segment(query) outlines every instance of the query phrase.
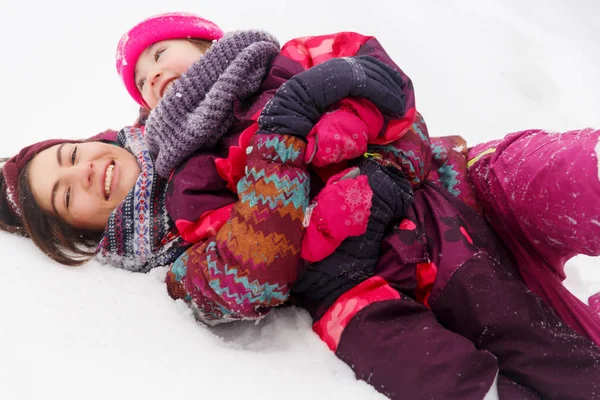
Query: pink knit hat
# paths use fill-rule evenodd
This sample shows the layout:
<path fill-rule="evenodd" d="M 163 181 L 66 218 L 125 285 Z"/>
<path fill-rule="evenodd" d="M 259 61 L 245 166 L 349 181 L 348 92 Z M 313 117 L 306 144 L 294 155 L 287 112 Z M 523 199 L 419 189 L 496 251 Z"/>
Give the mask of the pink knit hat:
<path fill-rule="evenodd" d="M 160 41 L 174 39 L 193 38 L 211 41 L 219 39 L 223 36 L 223 32 L 217 25 L 210 21 L 190 13 L 172 12 L 153 16 L 140 22 L 122 36 L 119 42 L 116 53 L 116 68 L 128 91 L 135 101 L 146 108 L 146 104 L 137 88 L 134 77 L 135 67 L 141 53 L 149 46 Z"/>

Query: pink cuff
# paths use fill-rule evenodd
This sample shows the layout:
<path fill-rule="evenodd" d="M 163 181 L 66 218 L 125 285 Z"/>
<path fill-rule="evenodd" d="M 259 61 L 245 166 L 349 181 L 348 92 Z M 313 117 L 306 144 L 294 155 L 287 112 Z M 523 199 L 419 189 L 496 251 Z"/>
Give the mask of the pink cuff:
<path fill-rule="evenodd" d="M 349 290 L 339 297 L 333 305 L 331 305 L 324 315 L 313 326 L 313 330 L 328 346 L 332 351 L 336 351 L 342 336 L 344 330 L 352 318 L 360 311 L 369 305 L 376 302 L 401 298 L 399 293 L 390 286 L 386 280 L 379 276 L 374 276 Z"/>

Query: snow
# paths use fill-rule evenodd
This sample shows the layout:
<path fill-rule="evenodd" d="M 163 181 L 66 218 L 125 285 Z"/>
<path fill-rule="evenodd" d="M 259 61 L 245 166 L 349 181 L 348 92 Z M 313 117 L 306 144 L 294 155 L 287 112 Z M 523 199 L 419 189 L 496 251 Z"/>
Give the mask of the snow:
<path fill-rule="evenodd" d="M 223 29 L 261 28 L 276 34 L 281 42 L 297 36 L 349 30 L 375 35 L 414 82 L 419 110 L 424 114 L 432 136 L 462 134 L 471 144 L 500 137 L 512 131 L 535 127 L 559 131 L 589 126 L 600 127 L 599 23 L 600 3 L 594 0 L 529 0 L 436 0 L 413 2 L 374 0 L 363 2 L 306 0 L 301 3 L 269 0 L 233 0 L 220 7 L 218 2 L 175 0 L 168 3 L 158 0 L 81 2 L 59 0 L 12 2 L 1 0 L 0 29 L 3 38 L 1 71 L 2 87 L 3 156 L 11 155 L 30 142 L 51 137 L 86 138 L 109 127 L 118 128 L 134 121 L 137 109 L 115 72 L 114 51 L 122 33 L 138 21 L 156 13 L 177 10 L 197 13 L 219 23 Z M 210 330 L 194 321 L 187 307 L 168 298 L 162 281 L 164 269 L 145 275 L 104 267 L 95 262 L 76 268 L 63 267 L 49 260 L 26 239 L 1 233 L 0 302 L 3 314 L 0 329 L 0 398 L 4 400 L 39 399 L 173 399 L 177 398 L 262 399 L 382 399 L 381 395 L 353 375 L 311 332 L 308 314 L 293 308 L 281 310 L 258 324 L 249 323 Z M 600 266 L 597 258 L 579 257 L 569 264 L 567 285 L 583 300 L 600 289 Z"/>

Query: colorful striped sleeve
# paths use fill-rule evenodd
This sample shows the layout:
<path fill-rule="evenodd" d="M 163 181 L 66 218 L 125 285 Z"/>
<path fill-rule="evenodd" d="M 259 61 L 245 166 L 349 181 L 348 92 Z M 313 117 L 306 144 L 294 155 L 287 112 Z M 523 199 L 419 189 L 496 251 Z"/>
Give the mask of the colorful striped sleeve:
<path fill-rule="evenodd" d="M 305 142 L 292 136 L 273 134 L 261 134 L 253 137 L 249 147 L 246 175 L 238 184 L 239 199 L 233 208 L 229 219 L 216 234 L 194 245 L 178 258 L 169 270 L 166 280 L 168 291 L 172 298 L 184 300 L 190 305 L 199 320 L 211 324 L 235 320 L 260 318 L 272 308 L 285 302 L 301 266 L 300 253 L 303 230 L 302 222 L 309 198 L 309 180 L 304 160 Z"/>

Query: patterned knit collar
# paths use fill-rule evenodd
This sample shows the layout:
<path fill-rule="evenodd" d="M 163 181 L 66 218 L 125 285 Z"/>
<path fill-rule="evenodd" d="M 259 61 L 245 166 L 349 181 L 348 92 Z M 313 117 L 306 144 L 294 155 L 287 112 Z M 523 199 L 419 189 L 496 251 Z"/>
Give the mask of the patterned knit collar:
<path fill-rule="evenodd" d="M 118 145 L 130 151 L 136 158 L 141 170 L 140 174 L 134 186 L 123 201 L 111 214 L 99 245 L 97 255 L 98 259 L 113 266 L 136 272 L 146 272 L 157 266 L 170 265 L 189 245 L 178 234 L 174 224 L 167 212 L 165 203 L 168 181 L 159 177 L 154 168 L 154 159 L 148 148 L 142 132 L 139 128 L 127 127 L 120 131 L 117 137 Z"/>

